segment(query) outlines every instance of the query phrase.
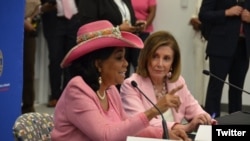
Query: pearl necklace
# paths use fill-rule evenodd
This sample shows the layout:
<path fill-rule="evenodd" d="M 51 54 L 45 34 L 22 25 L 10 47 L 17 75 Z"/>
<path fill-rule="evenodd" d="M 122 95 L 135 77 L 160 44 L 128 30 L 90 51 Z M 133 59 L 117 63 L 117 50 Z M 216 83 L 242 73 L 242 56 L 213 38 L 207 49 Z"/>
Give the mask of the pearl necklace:
<path fill-rule="evenodd" d="M 105 90 L 103 96 L 101 96 L 100 92 L 98 91 L 100 90 L 96 91 L 98 97 L 102 100 L 104 100 L 106 96 L 106 92 Z"/>
<path fill-rule="evenodd" d="M 167 93 L 166 86 L 165 82 L 164 81 L 162 89 L 160 90 L 162 91 L 158 91 L 155 86 L 156 85 L 153 85 L 155 94 L 157 99 L 159 99 L 165 95 Z"/>

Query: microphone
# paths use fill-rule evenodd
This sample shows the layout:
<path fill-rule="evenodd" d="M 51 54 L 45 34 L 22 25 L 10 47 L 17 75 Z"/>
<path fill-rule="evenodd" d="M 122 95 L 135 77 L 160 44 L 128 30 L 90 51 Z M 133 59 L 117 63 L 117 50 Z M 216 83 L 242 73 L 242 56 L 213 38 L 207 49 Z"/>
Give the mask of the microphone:
<path fill-rule="evenodd" d="M 233 84 L 227 82 L 215 75 L 209 71 L 207 70 L 203 70 L 203 74 L 212 76 L 213 77 L 217 79 L 218 80 L 219 80 L 224 83 L 229 85 L 230 86 L 231 86 L 239 90 L 248 94 L 250 94 L 250 92 L 246 91 L 239 87 Z"/>
<path fill-rule="evenodd" d="M 159 109 L 146 95 L 138 88 L 137 83 L 133 80 L 132 82 L 131 80 L 131 85 L 135 88 L 149 101 L 156 109 L 160 114 L 162 118 L 162 122 L 163 132 L 163 139 L 168 139 L 169 137 L 167 127 L 166 121 L 162 113 Z"/>

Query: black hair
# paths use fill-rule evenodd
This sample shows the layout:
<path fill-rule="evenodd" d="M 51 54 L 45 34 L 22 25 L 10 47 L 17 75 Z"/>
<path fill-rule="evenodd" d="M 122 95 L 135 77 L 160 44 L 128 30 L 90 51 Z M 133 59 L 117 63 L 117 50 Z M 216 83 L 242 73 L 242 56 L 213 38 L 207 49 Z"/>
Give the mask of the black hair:
<path fill-rule="evenodd" d="M 106 48 L 100 49 L 89 53 L 73 61 L 69 69 L 70 69 L 71 78 L 72 77 L 77 76 L 81 76 L 86 83 L 95 91 L 97 91 L 98 90 L 100 86 L 98 80 L 98 79 L 100 76 L 100 74 L 97 67 L 96 68 L 95 61 L 98 60 L 105 60 L 109 58 L 116 48 L 117 47 L 108 47 Z"/>

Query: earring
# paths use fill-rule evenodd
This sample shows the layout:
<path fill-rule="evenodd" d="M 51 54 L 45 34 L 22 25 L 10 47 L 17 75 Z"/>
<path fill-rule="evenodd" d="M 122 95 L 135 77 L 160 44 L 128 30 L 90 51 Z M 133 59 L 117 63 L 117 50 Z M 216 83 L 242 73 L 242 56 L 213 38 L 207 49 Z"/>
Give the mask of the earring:
<path fill-rule="evenodd" d="M 101 86 L 102 81 L 102 77 L 100 76 L 99 75 L 98 80 L 98 81 Z"/>
<path fill-rule="evenodd" d="M 172 68 L 171 68 L 167 75 L 167 77 L 169 80 L 172 76 Z"/>
<path fill-rule="evenodd" d="M 101 73 L 101 69 L 102 68 L 98 67 L 99 74 L 100 76 L 98 78 L 98 82 L 101 86 L 102 80 Z"/>

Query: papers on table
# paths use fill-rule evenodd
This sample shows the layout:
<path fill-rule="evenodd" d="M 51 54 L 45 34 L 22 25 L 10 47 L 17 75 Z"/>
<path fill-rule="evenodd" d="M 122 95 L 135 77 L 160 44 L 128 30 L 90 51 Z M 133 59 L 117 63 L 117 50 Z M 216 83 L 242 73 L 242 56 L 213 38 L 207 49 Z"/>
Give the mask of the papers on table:
<path fill-rule="evenodd" d="M 195 141 L 212 141 L 212 126 L 210 125 L 200 125 L 196 134 Z"/>

